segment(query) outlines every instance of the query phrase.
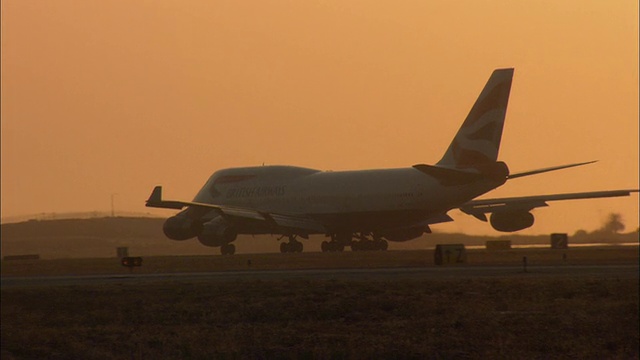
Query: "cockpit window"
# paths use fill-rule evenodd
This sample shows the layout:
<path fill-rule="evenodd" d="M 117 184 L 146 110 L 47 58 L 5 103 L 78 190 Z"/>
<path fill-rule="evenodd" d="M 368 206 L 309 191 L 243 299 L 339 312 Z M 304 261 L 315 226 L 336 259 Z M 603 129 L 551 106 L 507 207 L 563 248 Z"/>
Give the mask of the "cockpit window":
<path fill-rule="evenodd" d="M 257 176 L 250 174 L 244 175 L 225 175 L 215 178 L 211 184 L 208 184 L 208 190 L 211 197 L 215 198 L 221 195 L 221 193 L 217 186 L 223 184 L 228 184 L 237 183 L 249 180 L 254 178 Z"/>

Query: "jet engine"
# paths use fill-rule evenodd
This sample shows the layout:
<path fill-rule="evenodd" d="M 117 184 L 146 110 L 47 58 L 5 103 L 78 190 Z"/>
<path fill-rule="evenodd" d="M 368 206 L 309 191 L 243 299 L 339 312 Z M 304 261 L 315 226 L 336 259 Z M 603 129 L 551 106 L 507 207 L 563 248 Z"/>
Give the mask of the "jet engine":
<path fill-rule="evenodd" d="M 217 247 L 225 245 L 235 240 L 237 236 L 237 232 L 234 227 L 221 217 L 217 217 L 203 224 L 201 233 L 198 235 L 198 239 L 204 246 Z"/>
<path fill-rule="evenodd" d="M 526 211 L 515 211 L 513 212 L 503 212 L 493 213 L 490 218 L 490 222 L 493 228 L 498 231 L 505 232 L 513 232 L 527 228 L 531 227 L 534 223 L 534 216 L 530 212 Z"/>
<path fill-rule="evenodd" d="M 411 240 L 416 238 L 422 235 L 425 231 L 425 227 L 419 226 L 421 227 L 416 227 L 400 228 L 388 230 L 376 233 L 376 235 L 384 238 L 389 241 L 398 242 L 402 242 Z"/>
<path fill-rule="evenodd" d="M 183 216 L 172 216 L 165 221 L 163 225 L 163 231 L 166 236 L 170 239 L 175 240 L 186 240 L 197 236 L 201 229 L 201 225 L 197 222 L 193 220 Z"/>

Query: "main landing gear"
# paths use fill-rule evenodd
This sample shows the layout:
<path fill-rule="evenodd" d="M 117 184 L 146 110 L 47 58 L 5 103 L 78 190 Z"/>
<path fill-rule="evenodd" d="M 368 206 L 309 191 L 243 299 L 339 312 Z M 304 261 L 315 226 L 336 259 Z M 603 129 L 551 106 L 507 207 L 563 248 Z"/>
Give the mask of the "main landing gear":
<path fill-rule="evenodd" d="M 357 234 L 345 233 L 339 233 L 331 236 L 331 241 L 323 241 L 321 245 L 322 252 L 340 252 L 344 251 L 345 246 L 350 246 L 352 251 L 370 251 L 379 250 L 384 251 L 388 249 L 388 245 L 387 241 L 375 236 L 372 236 L 373 239 L 369 239 L 367 234 L 361 233 Z"/>
<path fill-rule="evenodd" d="M 287 252 L 294 253 L 294 252 L 301 253 L 303 250 L 303 244 L 297 240 L 295 235 L 291 235 L 289 236 L 288 237 L 289 241 L 287 242 L 282 242 L 280 245 L 280 249 L 281 253 L 289 253 Z"/>
<path fill-rule="evenodd" d="M 226 244 L 221 246 L 221 254 L 224 255 L 232 255 L 234 254 L 236 249 L 234 244 Z"/>
<path fill-rule="evenodd" d="M 345 245 L 349 245 L 351 242 L 353 234 L 351 233 L 337 233 L 331 235 L 331 241 L 327 242 L 328 241 L 322 241 L 321 248 L 322 252 L 340 252 L 344 251 Z"/>
<path fill-rule="evenodd" d="M 344 251 L 344 244 L 343 244 L 333 240 L 329 242 L 327 241 L 323 241 L 321 245 L 321 248 L 322 252 L 340 252 Z"/>
<path fill-rule="evenodd" d="M 360 240 L 356 241 L 352 241 L 351 247 L 352 251 L 379 251 L 377 250 L 386 251 L 388 248 L 388 244 L 386 240 L 380 239 L 375 239 L 371 240 L 364 238 Z"/>

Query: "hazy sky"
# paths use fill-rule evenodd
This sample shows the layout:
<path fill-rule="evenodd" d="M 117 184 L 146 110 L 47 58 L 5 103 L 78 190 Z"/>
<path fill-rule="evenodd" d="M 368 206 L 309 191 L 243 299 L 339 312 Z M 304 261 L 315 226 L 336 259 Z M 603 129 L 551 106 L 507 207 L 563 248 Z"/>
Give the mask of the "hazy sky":
<path fill-rule="evenodd" d="M 266 164 L 290 164 L 326 170 L 405 167 L 439 160 L 494 68 L 516 67 L 499 159 L 508 163 L 513 172 L 580 161 L 599 160 L 597 164 L 515 180 L 484 197 L 512 196 L 638 187 L 638 2 L 634 0 L 462 1 L 255 1 L 167 1 L 3 0 L 2 5 L 2 89 L 1 196 L 2 216 L 77 211 L 109 211 L 114 193 L 116 211 L 139 211 L 170 216 L 174 211 L 144 208 L 144 202 L 155 185 L 163 185 L 168 198 L 191 200 L 212 172 L 220 168 Z M 538 222 L 524 234 L 597 229 L 609 212 L 621 212 L 630 231 L 638 226 L 638 195 L 624 198 L 558 202 L 534 211 Z M 436 230 L 494 234 L 490 226 L 453 210 L 454 223 L 435 226 Z"/>

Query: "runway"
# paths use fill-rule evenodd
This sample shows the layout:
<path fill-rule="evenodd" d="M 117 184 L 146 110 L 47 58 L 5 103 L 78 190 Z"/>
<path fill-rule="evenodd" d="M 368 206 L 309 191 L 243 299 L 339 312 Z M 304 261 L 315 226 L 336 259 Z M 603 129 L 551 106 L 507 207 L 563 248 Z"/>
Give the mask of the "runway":
<path fill-rule="evenodd" d="M 265 270 L 226 271 L 190 273 L 126 274 L 78 276 L 1 277 L 1 289 L 29 287 L 92 286 L 109 284 L 138 285 L 161 282 L 176 282 L 180 283 L 216 281 L 246 281 L 257 280 L 266 281 L 289 280 L 326 280 L 333 279 L 363 281 L 388 281 L 396 279 L 433 280 L 503 277 L 519 277 L 525 279 L 529 277 L 556 277 L 639 278 L 639 264 L 624 264 L 622 265 L 577 265 L 555 266 L 528 266 L 525 271 L 524 266 L 459 266 L 396 268 L 346 269 Z"/>

